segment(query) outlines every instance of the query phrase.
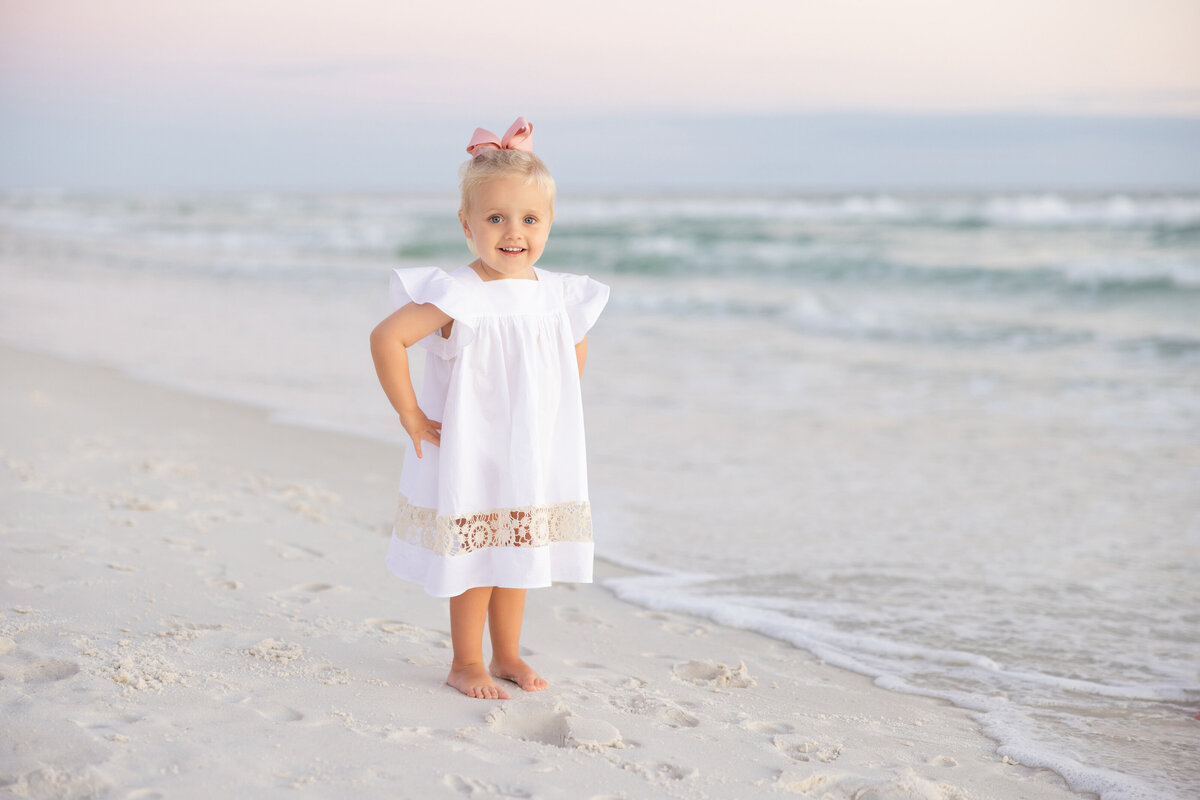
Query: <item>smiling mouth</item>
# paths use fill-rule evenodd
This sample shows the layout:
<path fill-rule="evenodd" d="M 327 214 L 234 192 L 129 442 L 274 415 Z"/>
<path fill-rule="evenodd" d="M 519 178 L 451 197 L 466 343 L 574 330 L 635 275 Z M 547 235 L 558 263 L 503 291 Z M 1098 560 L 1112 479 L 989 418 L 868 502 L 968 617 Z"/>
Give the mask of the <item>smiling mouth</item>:
<path fill-rule="evenodd" d="M 517 254 L 525 252 L 525 248 L 513 247 L 500 247 L 499 249 L 503 252 L 513 254 Z"/>

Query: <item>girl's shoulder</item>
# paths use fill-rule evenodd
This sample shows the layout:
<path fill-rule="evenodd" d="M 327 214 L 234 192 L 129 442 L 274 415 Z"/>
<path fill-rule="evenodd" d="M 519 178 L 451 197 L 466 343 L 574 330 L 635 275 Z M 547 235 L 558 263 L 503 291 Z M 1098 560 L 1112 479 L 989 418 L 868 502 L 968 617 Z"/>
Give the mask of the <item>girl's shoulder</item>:
<path fill-rule="evenodd" d="M 394 309 L 398 309 L 409 303 L 431 303 L 441 308 L 449 315 L 456 318 L 470 314 L 476 305 L 474 294 L 475 283 L 471 279 L 475 273 L 467 266 L 449 273 L 438 267 L 393 268 L 390 277 L 390 295 Z"/>
<path fill-rule="evenodd" d="M 390 277 L 390 297 L 394 309 L 399 309 L 411 303 L 434 305 L 456 321 L 447 340 L 436 330 L 418 343 L 433 355 L 450 360 L 476 337 L 480 305 L 475 283 L 471 280 L 475 273 L 467 266 L 449 273 L 437 267 L 393 268 Z"/>
<path fill-rule="evenodd" d="M 535 267 L 538 280 L 561 285 L 566 295 L 580 297 L 593 294 L 603 294 L 607 296 L 610 287 L 586 275 L 566 272 L 558 272 Z"/>
<path fill-rule="evenodd" d="M 435 266 L 414 266 L 391 270 L 389 289 L 392 308 L 402 308 L 411 302 L 421 304 L 430 303 L 455 319 L 469 318 L 479 314 L 479 302 L 474 285 L 469 278 L 475 274 L 468 266 L 450 273 Z"/>
<path fill-rule="evenodd" d="M 609 286 L 586 275 L 546 270 L 535 267 L 539 280 L 551 284 L 558 284 L 561 288 L 564 303 L 570 319 L 574 341 L 578 343 L 595 323 L 609 300 L 610 292 Z"/>

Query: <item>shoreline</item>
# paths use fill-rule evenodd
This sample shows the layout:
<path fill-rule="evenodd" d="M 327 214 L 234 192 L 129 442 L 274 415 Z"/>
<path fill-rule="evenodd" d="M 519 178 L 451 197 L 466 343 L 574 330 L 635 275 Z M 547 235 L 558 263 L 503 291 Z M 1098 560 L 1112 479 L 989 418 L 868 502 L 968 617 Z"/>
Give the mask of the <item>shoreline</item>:
<path fill-rule="evenodd" d="M 8 567 L 0 627 L 0 702 L 13 732 L 0 760 L 0 786 L 22 797 L 122 796 L 138 790 L 174 797 L 210 797 L 214 786 L 262 795 L 293 789 L 315 797 L 368 796 L 688 797 L 1077 798 L 1058 774 L 1005 761 L 968 711 L 931 698 L 895 693 L 785 643 L 689 615 L 645 609 L 616 598 L 605 580 L 635 573 L 598 558 L 595 585 L 560 585 L 530 593 L 524 640 L 531 661 L 551 683 L 549 691 L 500 701 L 469 700 L 442 684 L 449 660 L 446 604 L 388 575 L 383 563 L 400 459 L 400 449 L 372 439 L 273 422 L 265 410 L 142 382 L 111 368 L 84 365 L 3 345 L 3 514 L 0 537 Z"/>

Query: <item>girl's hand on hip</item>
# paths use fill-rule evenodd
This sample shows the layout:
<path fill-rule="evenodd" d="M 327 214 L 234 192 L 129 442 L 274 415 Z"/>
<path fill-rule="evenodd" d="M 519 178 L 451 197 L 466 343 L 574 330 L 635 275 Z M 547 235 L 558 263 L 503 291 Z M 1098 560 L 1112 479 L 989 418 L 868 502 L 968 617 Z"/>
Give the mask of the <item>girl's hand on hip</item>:
<path fill-rule="evenodd" d="M 440 422 L 431 420 L 418 408 L 412 412 L 400 415 L 401 423 L 412 440 L 417 457 L 422 458 L 422 441 L 427 441 L 440 447 L 440 432 L 442 426 Z"/>

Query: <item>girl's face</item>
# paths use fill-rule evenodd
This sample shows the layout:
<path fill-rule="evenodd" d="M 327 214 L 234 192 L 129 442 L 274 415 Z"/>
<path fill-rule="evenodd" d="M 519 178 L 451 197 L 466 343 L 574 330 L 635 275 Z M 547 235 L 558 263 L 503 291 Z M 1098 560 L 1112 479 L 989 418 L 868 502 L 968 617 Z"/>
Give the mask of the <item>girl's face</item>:
<path fill-rule="evenodd" d="M 493 178 L 479 185 L 470 196 L 469 210 L 458 212 L 464 233 L 471 242 L 484 266 L 494 272 L 493 278 L 534 278 L 533 266 L 541 256 L 551 227 L 553 213 L 547 195 L 535 185 L 518 176 Z"/>

